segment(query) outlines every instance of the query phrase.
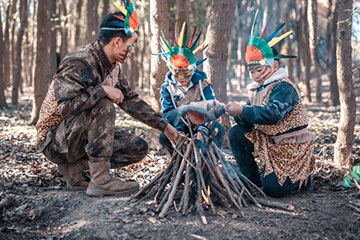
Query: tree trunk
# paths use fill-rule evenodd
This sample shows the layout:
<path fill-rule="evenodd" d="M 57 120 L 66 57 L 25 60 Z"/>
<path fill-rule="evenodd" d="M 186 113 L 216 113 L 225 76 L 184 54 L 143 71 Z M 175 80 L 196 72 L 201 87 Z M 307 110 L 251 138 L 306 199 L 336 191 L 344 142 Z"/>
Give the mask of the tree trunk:
<path fill-rule="evenodd" d="M 315 0 L 310 0 L 308 15 L 310 36 L 310 43 L 311 57 L 314 67 L 315 76 L 316 82 L 316 99 L 317 103 L 321 103 L 322 101 L 322 82 L 319 63 L 318 60 L 319 59 L 318 55 L 318 51 L 317 34 L 318 29 L 317 24 L 318 26 L 317 13 L 317 1 Z"/>
<path fill-rule="evenodd" d="M 20 26 L 17 33 L 17 38 L 15 52 L 15 57 L 13 69 L 13 79 L 12 98 L 12 102 L 13 106 L 18 104 L 18 100 L 19 86 L 21 82 L 22 60 L 21 61 L 22 51 L 22 43 L 24 32 L 26 28 L 27 24 L 27 1 L 25 0 L 20 0 L 19 12 L 20 14 Z"/>
<path fill-rule="evenodd" d="M 110 12 L 109 8 L 110 10 L 110 0 L 104 0 L 102 1 L 103 3 L 103 7 L 101 17 L 101 21 L 105 18 L 108 13 L 110 13 L 109 10 Z"/>
<path fill-rule="evenodd" d="M 236 1 L 234 0 L 226 0 L 222 1 L 216 0 L 212 0 L 208 26 L 207 31 L 206 38 L 209 44 L 205 54 L 208 59 L 204 64 L 204 70 L 207 74 L 208 78 L 214 85 L 215 98 L 221 102 L 227 102 L 226 75 L 226 65 L 228 57 L 228 44 L 230 40 L 234 17 L 234 13 Z M 221 119 L 221 123 L 229 130 L 231 126 L 228 115 L 224 115 Z M 228 145 L 227 141 L 224 145 Z"/>
<path fill-rule="evenodd" d="M 57 69 L 57 52 L 56 54 L 57 42 L 56 34 L 57 32 L 56 25 L 56 21 L 55 19 L 59 17 L 56 14 L 56 0 L 50 0 L 51 10 L 50 9 L 51 19 L 50 46 L 50 52 L 49 71 L 50 75 L 56 74 L 55 73 Z M 63 56 L 61 53 L 60 56 Z M 61 47 L 62 49 L 62 44 Z"/>
<path fill-rule="evenodd" d="M 18 1 L 16 0 L 14 0 L 11 6 L 11 34 L 10 32 L 11 39 L 9 43 L 10 44 L 9 49 L 10 49 L 9 56 L 10 66 L 9 70 L 10 76 L 9 74 L 10 83 L 14 84 L 13 83 L 14 79 L 13 77 L 13 74 L 15 58 L 15 40 L 16 32 L 15 34 L 16 26 L 16 18 L 14 17 L 16 13 L 17 9 L 17 5 Z"/>
<path fill-rule="evenodd" d="M 8 107 L 7 106 L 5 95 L 5 87 L 4 68 L 4 64 L 5 56 L 4 54 L 0 54 L 0 109 Z M 0 7 L 0 52 L 4 53 L 5 52 L 5 48 L 3 39 L 2 18 L 2 11 Z"/>
<path fill-rule="evenodd" d="M 150 45 L 152 53 L 160 52 L 160 46 L 159 41 L 160 31 L 162 30 L 165 36 L 169 36 L 168 8 L 168 4 L 167 0 L 150 0 L 150 23 L 151 41 Z M 152 105 L 155 110 L 160 111 L 160 105 L 159 101 L 160 97 L 160 89 L 166 74 L 168 70 L 166 65 L 162 59 L 158 56 L 151 56 L 151 73 L 150 77 L 151 89 L 151 95 L 154 97 Z"/>
<path fill-rule="evenodd" d="M 305 86 L 305 95 L 306 99 L 308 102 L 312 102 L 311 93 L 310 78 L 311 80 L 310 65 L 311 58 L 310 53 L 310 48 L 309 44 L 310 44 L 308 35 L 309 31 L 309 24 L 307 19 L 308 5 L 308 1 L 310 0 L 302 0 L 302 30 L 301 34 L 302 40 L 302 45 L 300 49 L 301 49 L 302 55 L 301 61 L 302 71 L 301 76 L 302 74 L 302 81 L 304 82 Z"/>
<path fill-rule="evenodd" d="M 328 69 L 330 69 L 329 77 L 330 85 L 330 101 L 332 106 L 337 106 L 340 104 L 339 97 L 339 91 L 336 74 L 337 65 L 336 56 L 336 38 L 337 16 L 337 12 L 335 11 L 336 5 L 333 1 L 334 0 L 329 0 L 328 20 L 327 27 L 327 32 L 328 52 L 327 65 Z"/>
<path fill-rule="evenodd" d="M 60 54 L 61 58 L 64 58 L 68 51 L 68 21 L 66 15 L 67 17 L 67 7 L 66 5 L 68 1 L 64 0 L 61 0 L 61 5 L 60 3 L 61 9 L 61 14 L 60 16 L 64 17 L 61 21 L 60 25 L 61 25 L 60 31 L 61 33 L 61 39 Z"/>
<path fill-rule="evenodd" d="M 41 4 L 38 4 L 37 23 L 38 24 L 37 35 L 36 59 L 35 66 L 34 89 L 33 106 L 30 123 L 34 124 L 37 122 L 41 105 L 46 95 L 51 76 L 50 76 L 49 72 L 50 50 L 50 36 L 51 26 L 50 19 L 51 1 L 45 1 Z"/>
<path fill-rule="evenodd" d="M 294 9 L 294 2 L 293 0 L 289 0 L 289 2 L 287 8 L 285 12 L 284 21 L 288 23 L 292 22 L 293 21 Z M 292 59 L 288 59 L 287 63 L 289 78 L 291 81 L 296 82 L 294 79 L 293 74 L 294 76 L 294 66 L 293 68 L 294 63 Z M 289 55 L 293 55 L 292 44 L 292 40 L 290 39 L 289 38 L 286 42 L 286 54 Z M 290 31 L 291 29 L 290 24 L 287 24 L 286 31 Z"/>
<path fill-rule="evenodd" d="M 11 19 L 10 13 L 11 5 L 9 4 L 6 10 L 6 20 L 4 34 L 4 41 L 5 49 L 4 54 L 5 56 L 10 56 L 10 40 L 9 31 Z M 4 81 L 5 87 L 9 87 L 10 85 L 10 64 L 9 57 L 8 58 L 6 62 L 5 60 L 4 67 L 4 73 L 5 77 Z"/>
<path fill-rule="evenodd" d="M 98 12 L 99 4 L 99 0 L 93 0 L 94 2 L 93 10 L 94 24 L 94 35 L 92 43 L 93 42 L 97 39 L 97 38 L 99 30 L 99 16 Z"/>
<path fill-rule="evenodd" d="M 95 27 L 94 8 L 94 1 L 92 0 L 87 0 L 87 4 L 86 9 L 87 17 L 86 34 L 86 38 L 87 42 L 93 42 L 95 35 L 95 30 L 94 25 Z"/>
<path fill-rule="evenodd" d="M 76 47 L 78 47 L 82 44 L 80 43 L 81 27 L 81 23 L 82 11 L 83 0 L 77 0 L 76 8 L 77 16 L 76 16 L 78 20 L 76 21 L 75 32 L 75 43 Z"/>
<path fill-rule="evenodd" d="M 303 42 L 302 39 L 302 23 L 301 18 L 302 20 L 302 13 L 301 15 L 302 9 L 301 4 L 301 0 L 296 0 L 296 5 L 297 7 L 295 9 L 296 13 L 295 28 L 296 50 L 297 50 L 296 69 L 296 82 L 299 83 L 302 81 L 302 67 L 301 63 L 303 51 L 301 51 Z"/>
<path fill-rule="evenodd" d="M 183 0 L 176 0 L 176 23 L 177 29 L 179 32 L 181 28 L 183 23 L 186 22 L 188 22 L 189 14 L 189 9 L 187 1 Z M 190 24 L 189 25 L 190 27 Z"/>
<path fill-rule="evenodd" d="M 223 76 L 226 76 L 226 64 L 228 57 L 228 41 L 229 43 L 232 27 L 233 25 L 234 13 L 236 1 L 232 0 L 222 1 L 212 0 L 211 9 L 209 19 L 209 24 L 207 30 L 206 38 L 208 42 L 208 47 L 205 54 L 208 60 L 204 62 L 204 68 L 209 80 L 214 84 L 214 88 L 216 97 L 219 101 L 225 102 L 227 101 L 226 80 Z"/>
<path fill-rule="evenodd" d="M 337 48 L 336 54 L 337 64 L 337 75 L 340 97 L 340 119 L 336 142 L 334 148 L 334 157 L 335 163 L 341 164 L 341 166 L 348 168 L 351 166 L 351 155 L 353 142 L 354 130 L 356 119 L 356 105 L 353 82 L 352 75 L 352 49 L 351 44 L 352 24 L 352 16 L 353 0 L 342 0 L 337 2 L 338 6 L 337 11 L 338 15 L 337 34 L 336 40 Z"/>

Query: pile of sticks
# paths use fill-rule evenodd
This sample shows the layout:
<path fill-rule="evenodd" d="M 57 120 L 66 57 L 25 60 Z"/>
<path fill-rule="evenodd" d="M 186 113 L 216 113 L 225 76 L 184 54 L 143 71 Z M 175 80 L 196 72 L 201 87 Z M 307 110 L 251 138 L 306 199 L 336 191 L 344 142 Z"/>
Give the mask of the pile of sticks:
<path fill-rule="evenodd" d="M 200 133 L 195 134 L 190 137 L 186 136 L 178 140 L 172 155 L 171 160 L 167 168 L 156 176 L 152 181 L 137 192 L 131 199 L 145 199 L 153 196 L 153 203 L 160 217 L 164 217 L 167 213 L 172 204 L 176 212 L 185 215 L 196 210 L 204 224 L 208 224 L 204 213 L 204 209 L 211 209 L 212 213 L 216 214 L 215 204 L 227 208 L 234 206 L 239 209 L 242 216 L 242 208 L 247 206 L 249 201 L 260 207 L 262 206 L 253 195 L 251 189 L 265 196 L 265 194 L 254 184 L 233 167 L 233 165 L 226 161 L 224 156 L 219 148 L 212 141 L 218 132 L 213 130 L 213 133 L 208 137 Z"/>

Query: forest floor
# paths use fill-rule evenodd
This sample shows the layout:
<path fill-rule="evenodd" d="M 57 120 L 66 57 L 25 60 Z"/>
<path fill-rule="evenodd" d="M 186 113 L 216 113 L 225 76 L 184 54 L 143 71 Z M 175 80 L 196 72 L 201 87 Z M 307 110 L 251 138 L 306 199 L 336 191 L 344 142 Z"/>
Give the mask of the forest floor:
<path fill-rule="evenodd" d="M 31 112 L 31 96 L 28 92 L 23 95 L 17 108 L 11 106 L 6 110 L 1 110 L 0 123 L 0 239 L 360 239 L 360 212 L 351 208 L 351 203 L 360 205 L 360 192 L 356 189 L 346 189 L 339 186 L 347 170 L 337 169 L 332 166 L 333 146 L 336 138 L 339 110 L 326 106 L 308 105 L 310 120 L 310 130 L 317 135 L 315 155 L 317 169 L 314 175 L 314 191 L 290 196 L 276 201 L 290 203 L 295 207 L 294 212 L 265 207 L 259 208 L 251 204 L 245 209 L 243 217 L 235 208 L 229 209 L 218 208 L 217 214 L 205 213 L 210 224 L 202 225 L 197 214 L 182 216 L 170 209 L 166 218 L 160 218 L 152 211 L 148 201 L 138 202 L 128 202 L 128 198 L 111 197 L 93 198 L 88 196 L 82 191 L 74 191 L 67 189 L 55 165 L 44 158 L 41 154 L 35 153 L 33 146 L 35 134 L 34 126 L 27 125 Z M 112 174 L 122 178 L 136 179 L 142 186 L 166 166 L 169 159 L 160 149 L 154 134 L 151 129 L 118 110 L 117 125 L 141 136 L 150 142 L 151 151 L 144 161 L 133 166 L 112 172 Z M 360 165 L 360 115 L 357 116 L 352 160 L 355 165 Z M 229 96 L 234 99 L 240 96 Z"/>

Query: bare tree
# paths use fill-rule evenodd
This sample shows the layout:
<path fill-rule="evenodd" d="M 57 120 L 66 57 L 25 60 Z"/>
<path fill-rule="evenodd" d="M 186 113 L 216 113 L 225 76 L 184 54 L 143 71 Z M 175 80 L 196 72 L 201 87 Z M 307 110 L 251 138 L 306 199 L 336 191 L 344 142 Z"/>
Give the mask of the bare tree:
<path fill-rule="evenodd" d="M 328 19 L 326 31 L 327 31 L 327 37 L 328 53 L 326 61 L 328 69 L 330 69 L 329 79 L 330 81 L 330 101 L 332 106 L 337 106 L 340 104 L 339 97 L 339 91 L 336 74 L 337 65 L 336 58 L 336 38 L 337 16 L 337 12 L 335 11 L 336 5 L 333 0 L 329 0 L 328 3 L 328 10 L 327 19 Z"/>
<path fill-rule="evenodd" d="M 51 77 L 49 73 L 49 66 L 50 54 L 49 56 L 50 48 L 50 36 L 51 26 L 50 19 L 51 1 L 45 1 L 41 4 L 38 4 L 37 23 L 37 38 L 36 59 L 35 66 L 34 89 L 33 106 L 30 123 L 34 124 L 37 122 L 41 105 L 45 97 Z"/>
<path fill-rule="evenodd" d="M 336 142 L 334 148 L 334 161 L 344 167 L 350 167 L 351 163 L 350 158 L 352 150 L 354 132 L 354 128 L 356 120 L 356 105 L 352 75 L 352 49 L 351 45 L 352 23 L 352 16 L 353 0 L 342 0 L 338 2 L 337 11 L 338 15 L 337 36 L 336 40 L 337 48 L 336 54 L 337 64 L 337 74 L 340 98 L 340 119 Z"/>
<path fill-rule="evenodd" d="M 86 38 L 88 42 L 93 42 L 93 41 L 95 38 L 95 17 L 94 8 L 95 2 L 92 0 L 87 0 L 86 11 L 87 17 L 86 34 Z"/>
<path fill-rule="evenodd" d="M 304 33 L 309 33 L 309 25 L 307 16 L 308 10 L 308 5 L 309 0 L 301 0 L 302 8 L 301 17 L 302 15 L 302 32 L 301 30 L 302 43 L 299 49 L 302 52 L 301 57 L 301 72 L 302 80 L 305 85 L 305 91 L 306 91 L 305 95 L 306 99 L 308 102 L 312 102 L 311 93 L 310 78 L 311 80 L 310 65 L 311 58 L 310 53 L 310 43 L 308 35 Z"/>
<path fill-rule="evenodd" d="M 204 64 L 204 69 L 207 74 L 209 79 L 214 85 L 215 95 L 220 101 L 227 102 L 226 79 L 223 77 L 226 76 L 226 64 L 228 57 L 228 43 L 230 39 L 231 32 L 233 24 L 235 6 L 236 2 L 235 0 L 222 1 L 212 0 L 211 9 L 209 19 L 209 24 L 207 30 L 206 38 L 209 44 L 205 54 L 208 59 Z"/>
<path fill-rule="evenodd" d="M 209 45 L 205 55 L 208 59 L 204 65 L 204 70 L 207 74 L 208 78 L 214 85 L 215 97 L 222 102 L 227 102 L 226 75 L 226 70 L 228 55 L 228 44 L 230 40 L 234 17 L 236 0 L 230 0 L 224 1 L 212 0 L 208 27 L 206 37 Z M 229 130 L 231 126 L 229 117 L 226 115 L 221 118 L 221 123 Z M 228 141 L 224 144 L 227 145 Z"/>
<path fill-rule="evenodd" d="M 56 13 L 56 0 L 50 0 L 51 10 L 50 15 L 51 13 L 51 20 L 50 45 L 50 49 L 49 72 L 51 75 L 55 74 L 57 67 L 57 53 L 56 55 L 57 41 L 56 35 L 57 31 L 56 24 L 56 19 L 58 19 L 59 18 Z"/>
<path fill-rule="evenodd" d="M 104 19 L 109 12 L 110 6 L 110 1 L 108 0 L 104 0 L 102 1 L 103 3 L 103 7 L 101 17 L 102 18 L 101 21 Z"/>
<path fill-rule="evenodd" d="M 5 45 L 4 51 L 4 55 L 6 56 L 10 56 L 10 39 L 9 34 L 10 22 L 10 12 L 11 6 L 12 5 L 8 4 L 6 10 L 6 18 L 4 34 L 4 47 Z M 4 66 L 4 74 L 5 78 L 4 81 L 5 87 L 8 87 L 10 84 L 10 61 L 5 61 Z"/>
<path fill-rule="evenodd" d="M 81 27 L 81 23 L 82 11 L 83 0 L 77 0 L 76 6 L 77 18 L 75 29 L 75 45 L 77 48 L 80 44 Z"/>
<path fill-rule="evenodd" d="M 4 69 L 4 64 L 5 56 L 4 54 L 0 54 L 0 109 L 6 107 L 7 107 L 5 95 L 5 86 Z M 2 10 L 0 7 L 0 52 L 4 53 L 5 52 L 5 48 L 3 39 L 2 18 Z"/>
<path fill-rule="evenodd" d="M 164 32 L 165 36 L 169 36 L 168 8 L 168 4 L 167 0 L 150 0 L 150 23 L 151 41 L 150 45 L 151 49 L 151 52 L 160 52 L 159 36 L 161 30 Z M 156 56 L 151 56 L 151 73 L 150 77 L 151 87 L 151 93 L 154 98 L 153 105 L 154 109 L 159 110 L 160 108 L 159 97 L 160 99 L 160 88 L 162 84 L 166 74 L 167 68 L 166 64 L 162 61 L 160 57 Z"/>
<path fill-rule="evenodd" d="M 68 29 L 67 2 L 69 1 L 61 0 L 60 7 L 61 5 L 61 26 L 60 30 L 61 34 L 61 38 L 60 55 L 62 59 L 67 53 L 68 51 Z"/>
<path fill-rule="evenodd" d="M 176 27 L 178 30 L 181 29 L 183 22 L 188 22 L 189 14 L 188 14 L 189 12 L 188 1 L 180 0 L 176 0 Z"/>
<path fill-rule="evenodd" d="M 310 0 L 310 2 L 308 12 L 309 31 L 310 35 L 310 45 L 311 57 L 314 67 L 315 76 L 316 82 L 316 101 L 319 103 L 323 102 L 322 101 L 322 82 L 319 63 L 318 60 L 319 59 L 318 54 L 318 48 L 317 33 L 318 29 L 317 8 L 317 1 L 315 0 Z"/>
<path fill-rule="evenodd" d="M 20 0 L 19 12 L 20 14 L 20 27 L 18 28 L 16 45 L 15 52 L 15 56 L 13 70 L 13 78 L 12 99 L 12 104 L 17 106 L 18 102 L 18 96 L 19 86 L 21 82 L 22 60 L 21 61 L 22 51 L 22 43 L 25 30 L 27 26 L 27 1 L 25 0 Z"/>

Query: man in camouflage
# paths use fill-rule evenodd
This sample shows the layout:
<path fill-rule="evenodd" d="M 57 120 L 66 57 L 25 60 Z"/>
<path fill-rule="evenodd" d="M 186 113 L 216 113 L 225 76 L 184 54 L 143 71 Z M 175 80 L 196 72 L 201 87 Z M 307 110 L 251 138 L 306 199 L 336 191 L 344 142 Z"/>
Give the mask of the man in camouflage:
<path fill-rule="evenodd" d="M 120 66 L 134 51 L 134 46 L 136 42 L 138 22 L 133 3 L 128 3 L 126 9 L 120 8 L 121 12 L 109 13 L 101 24 L 101 28 L 97 42 L 86 46 L 67 55 L 61 63 L 53 79 L 41 109 L 39 120 L 36 126 L 37 130 L 37 147 L 51 161 L 57 164 L 67 183 L 71 187 L 83 189 L 87 188 L 86 193 L 91 196 L 113 195 L 119 193 L 127 193 L 136 191 L 139 187 L 137 183 L 132 181 L 126 182 L 119 180 L 111 179 L 109 175 L 109 168 L 119 168 L 139 161 L 145 157 L 148 151 L 148 146 L 145 140 L 135 135 L 115 129 L 115 110 L 113 102 L 130 115 L 148 125 L 163 132 L 174 142 L 178 136 L 178 132 L 165 120 L 138 96 L 129 86 L 126 77 L 122 74 Z M 89 184 L 82 179 L 82 172 L 88 168 L 92 179 Z"/>

